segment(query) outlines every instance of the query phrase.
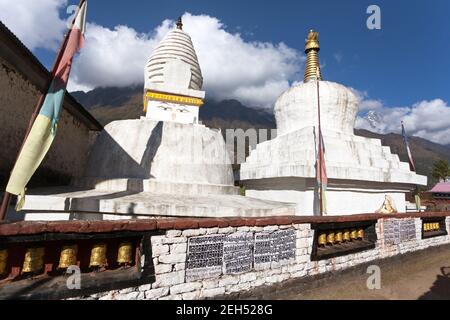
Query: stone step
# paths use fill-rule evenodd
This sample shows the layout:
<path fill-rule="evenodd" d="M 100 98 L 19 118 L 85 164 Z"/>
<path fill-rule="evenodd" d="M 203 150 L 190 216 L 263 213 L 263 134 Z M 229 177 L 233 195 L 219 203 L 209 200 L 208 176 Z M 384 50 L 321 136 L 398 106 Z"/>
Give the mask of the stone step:
<path fill-rule="evenodd" d="M 219 185 L 195 183 L 190 184 L 173 182 L 159 181 L 148 179 L 144 180 L 140 179 L 116 179 L 94 178 L 78 178 L 73 180 L 73 185 L 78 188 L 87 189 L 93 189 L 101 191 L 123 191 L 146 192 L 170 194 L 199 195 L 221 194 L 224 195 L 239 195 L 239 188 L 234 186 L 226 185 Z"/>
<path fill-rule="evenodd" d="M 63 213 L 70 213 L 75 218 L 79 215 L 88 215 L 94 219 L 112 219 L 108 214 L 131 218 L 137 218 L 141 216 L 204 217 L 233 217 L 240 216 L 247 217 L 278 216 L 295 215 L 295 204 L 290 203 L 256 199 L 235 195 L 201 195 L 165 194 L 146 192 L 110 192 L 95 190 L 78 190 L 65 187 L 33 190 L 27 196 L 27 200 L 23 209 L 26 214 L 26 219 L 31 220 L 38 215 L 40 220 L 54 220 Z"/>
<path fill-rule="evenodd" d="M 327 174 L 330 179 L 358 180 L 391 183 L 400 183 L 426 185 L 427 177 L 418 175 L 410 171 L 401 171 L 397 169 L 392 170 L 392 168 L 382 169 L 374 167 L 349 167 L 344 164 L 342 166 L 337 163 L 329 163 L 327 166 Z M 291 162 L 289 163 L 283 163 L 271 166 L 267 165 L 258 166 L 256 165 L 242 165 L 240 176 L 241 180 L 247 180 L 271 178 L 284 177 L 295 177 L 314 178 L 316 174 L 315 163 L 311 162 L 307 163 L 303 162 Z"/>

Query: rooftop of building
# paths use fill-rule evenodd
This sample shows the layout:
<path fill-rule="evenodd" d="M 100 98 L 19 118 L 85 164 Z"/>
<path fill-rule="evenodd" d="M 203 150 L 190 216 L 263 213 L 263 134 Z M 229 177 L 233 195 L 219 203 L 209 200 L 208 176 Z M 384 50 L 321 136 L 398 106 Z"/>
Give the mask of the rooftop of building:
<path fill-rule="evenodd" d="M 15 70 L 19 73 L 39 90 L 40 92 L 45 93 L 47 84 L 52 75 L 47 69 L 29 49 L 22 43 L 20 39 L 0 21 L 0 57 L 7 61 L 13 66 Z M 63 108 L 67 111 L 74 117 L 87 126 L 91 131 L 101 131 L 104 127 L 70 94 L 66 92 Z"/>
<path fill-rule="evenodd" d="M 450 181 L 446 181 L 448 182 L 440 182 L 435 185 L 429 192 L 432 193 L 450 193 Z"/>

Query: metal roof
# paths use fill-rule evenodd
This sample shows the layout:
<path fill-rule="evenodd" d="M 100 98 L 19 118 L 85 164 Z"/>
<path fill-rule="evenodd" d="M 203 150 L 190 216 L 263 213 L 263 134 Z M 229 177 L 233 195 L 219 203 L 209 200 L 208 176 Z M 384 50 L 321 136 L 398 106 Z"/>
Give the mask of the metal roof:
<path fill-rule="evenodd" d="M 450 182 L 440 182 L 435 185 L 432 190 L 428 191 L 431 193 L 450 193 Z"/>

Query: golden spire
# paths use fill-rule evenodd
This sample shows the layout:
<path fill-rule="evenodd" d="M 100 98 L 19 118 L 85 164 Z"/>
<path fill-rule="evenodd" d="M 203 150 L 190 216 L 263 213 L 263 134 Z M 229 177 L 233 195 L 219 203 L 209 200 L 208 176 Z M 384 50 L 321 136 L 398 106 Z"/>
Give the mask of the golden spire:
<path fill-rule="evenodd" d="M 319 33 L 314 31 L 315 30 L 310 30 L 306 43 L 305 52 L 307 56 L 305 71 L 304 82 L 314 81 L 318 79 L 318 80 L 322 80 L 322 76 L 320 70 L 320 64 L 318 54 L 320 50 L 319 40 L 318 42 Z"/>

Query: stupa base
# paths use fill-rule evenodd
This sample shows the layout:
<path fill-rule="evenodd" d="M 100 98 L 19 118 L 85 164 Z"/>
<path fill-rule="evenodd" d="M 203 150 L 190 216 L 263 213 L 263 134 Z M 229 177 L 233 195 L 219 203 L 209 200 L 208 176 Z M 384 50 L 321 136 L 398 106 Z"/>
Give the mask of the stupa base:
<path fill-rule="evenodd" d="M 398 213 L 406 212 L 406 207 L 405 194 L 414 189 L 414 185 L 378 183 L 366 181 L 336 180 L 330 180 L 325 194 L 327 215 L 347 215 L 369 213 L 374 213 L 381 208 L 387 196 L 391 197 Z M 272 201 L 280 201 L 292 203 L 296 203 L 296 215 L 303 216 L 320 215 L 318 189 L 317 191 L 315 179 L 295 178 L 274 178 L 270 179 L 248 180 L 243 182 L 246 187 L 246 196 L 258 199 Z"/>
<path fill-rule="evenodd" d="M 295 205 L 293 204 L 256 199 L 235 195 L 219 195 L 215 194 L 205 195 L 181 195 L 145 192 L 125 191 L 78 190 L 66 187 L 36 190 L 28 195 L 24 209 L 26 221 L 90 220 L 103 220 L 134 219 L 154 217 L 257 217 L 295 215 Z"/>

